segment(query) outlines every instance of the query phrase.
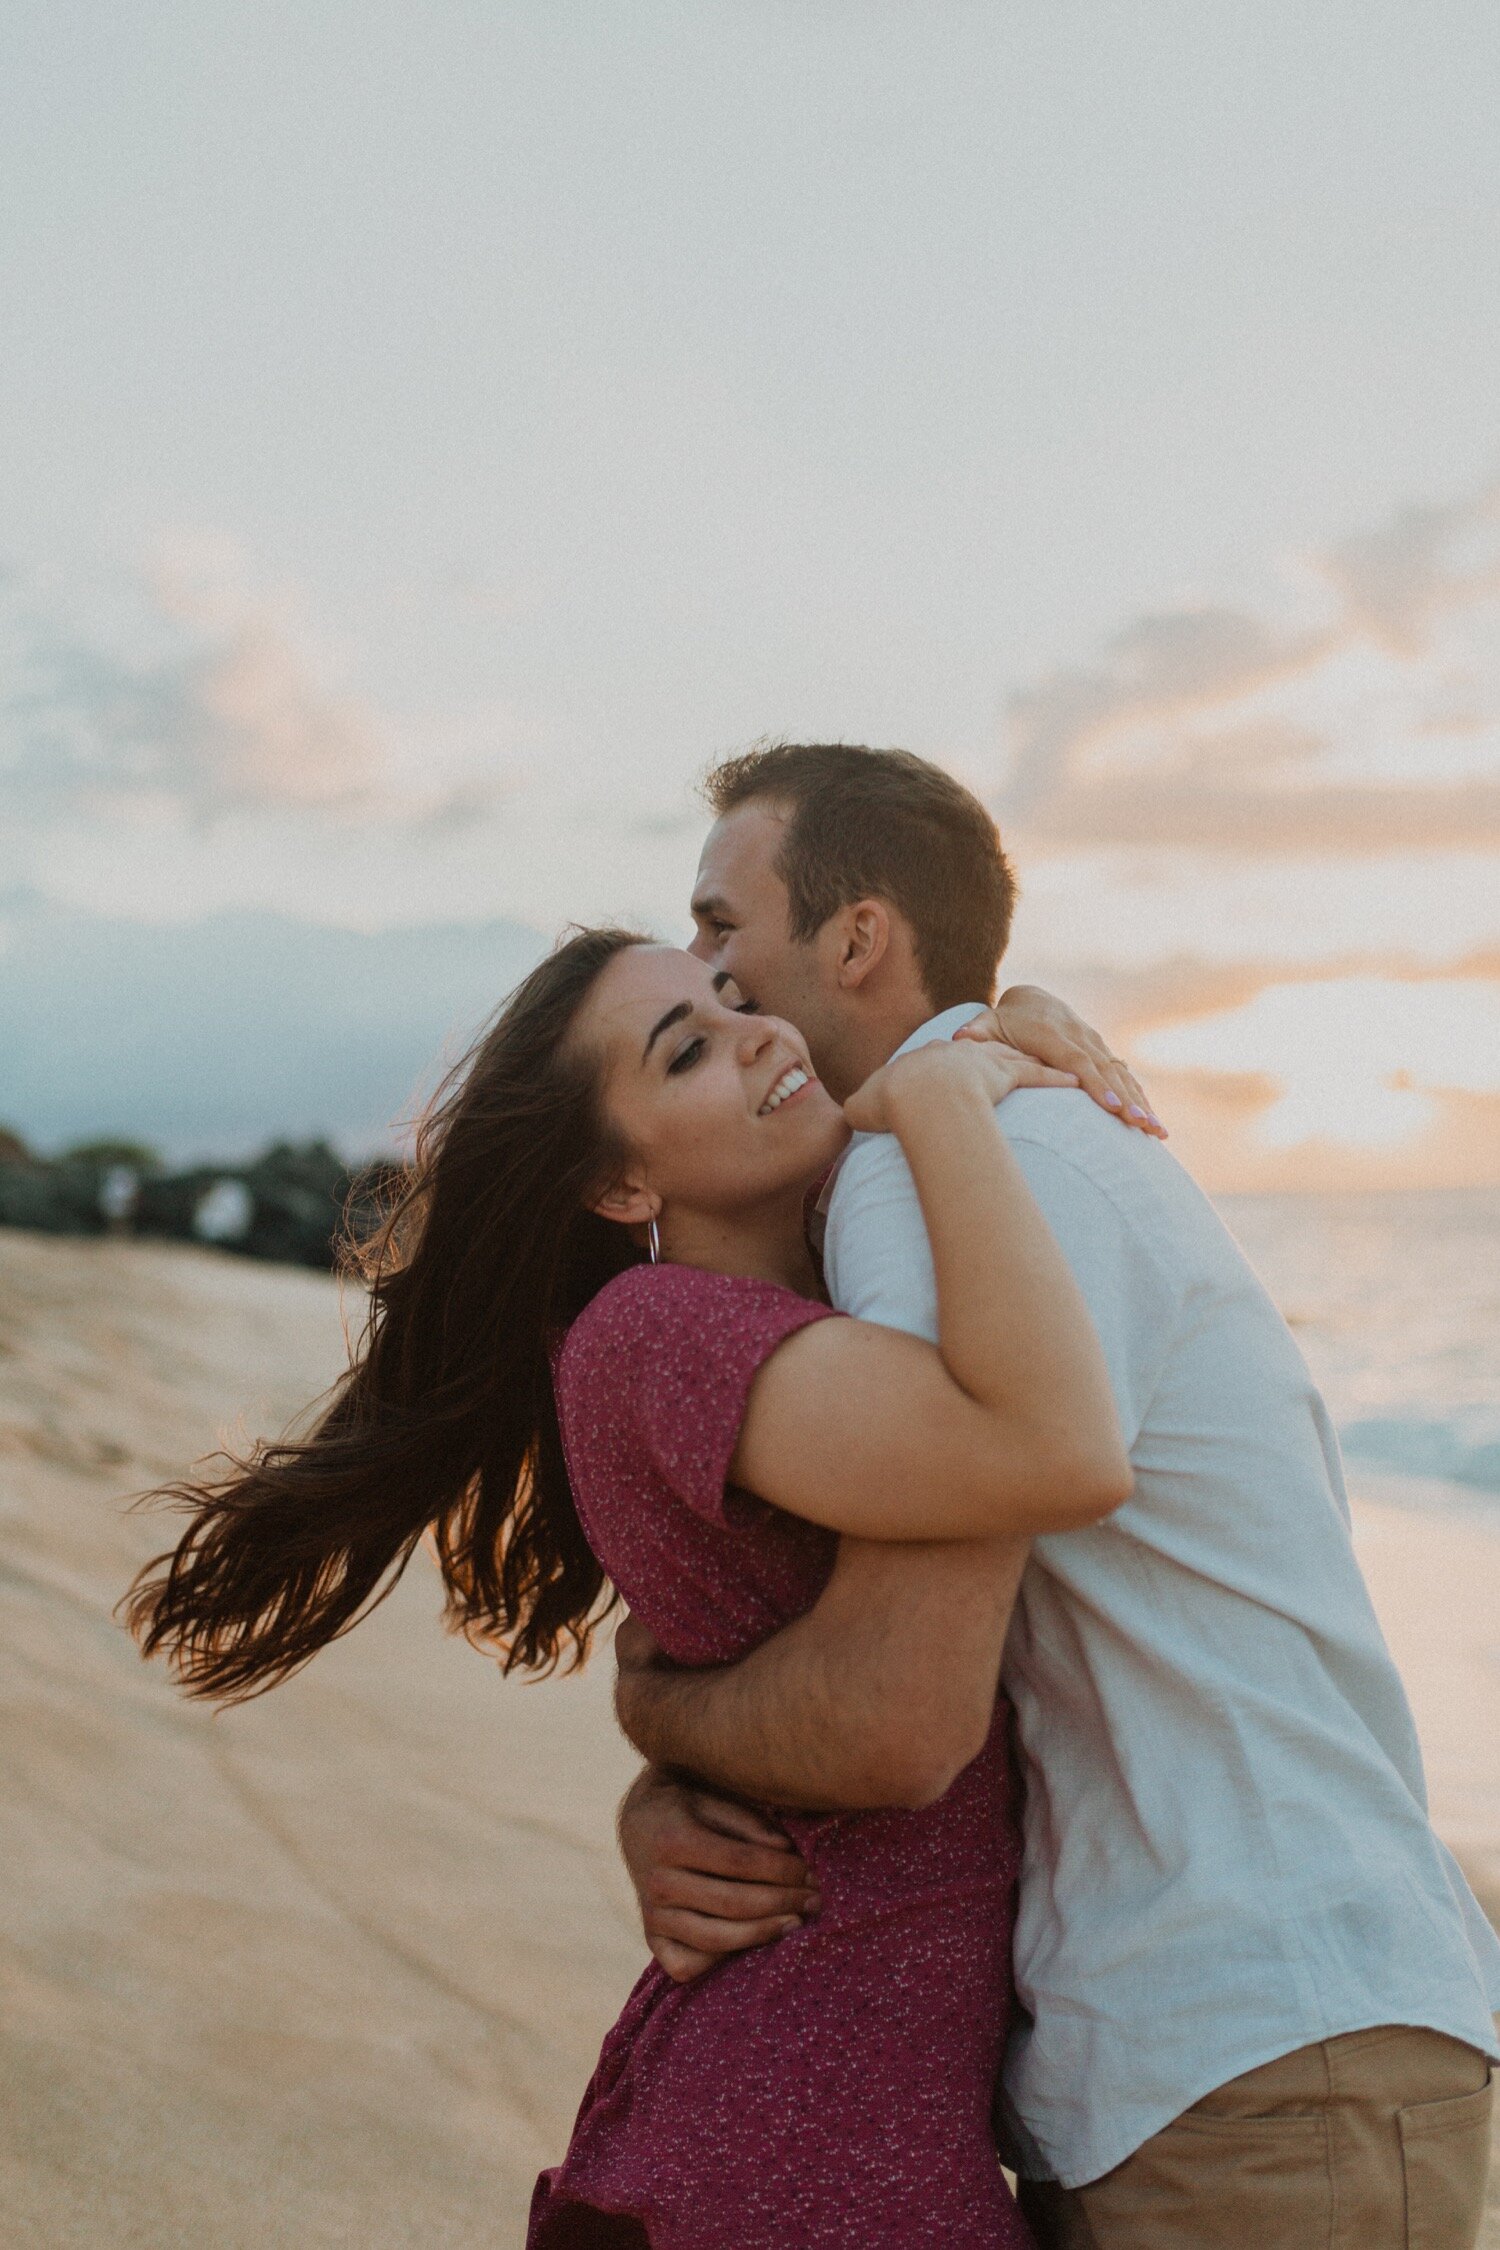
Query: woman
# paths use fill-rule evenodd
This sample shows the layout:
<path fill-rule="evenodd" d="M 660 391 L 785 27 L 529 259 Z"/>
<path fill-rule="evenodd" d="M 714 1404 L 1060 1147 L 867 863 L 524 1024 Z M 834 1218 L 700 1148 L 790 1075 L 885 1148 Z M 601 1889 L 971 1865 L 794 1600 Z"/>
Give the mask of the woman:
<path fill-rule="evenodd" d="M 191 1693 L 233 1701 L 285 1678 L 387 1592 L 425 1534 L 433 1533 L 454 1623 L 531 1669 L 585 1653 L 610 1578 L 672 1657 L 689 1664 L 735 1659 L 817 1599 L 840 1533 L 894 1539 L 1020 1536 L 1106 1513 L 1130 1488 L 1102 1358 L 1070 1275 L 994 1125 L 991 1105 L 1015 1086 L 1073 1082 L 999 1045 L 926 1048 L 879 1071 L 840 1112 L 790 1026 L 740 1013 L 701 962 L 621 932 L 579 934 L 524 982 L 420 1137 L 414 1182 L 370 1252 L 371 1315 L 358 1359 L 310 1436 L 269 1445 L 217 1483 L 173 1488 L 194 1517 L 180 1545 L 137 1582 L 129 1614 L 146 1652 L 169 1651 Z M 821 1882 L 821 1912 L 775 1946 L 737 1957 L 689 1987 L 649 1968 L 609 2037 L 564 2165 L 538 2183 L 529 2244 L 651 2245 L 651 2250 L 752 2250 L 792 2242 L 986 2250 L 1027 2240 L 993 2158 L 987 2112 L 1010 2000 L 1009 1901 L 1018 1854 L 1004 1726 L 998 1718 L 987 1748 L 939 1803 L 922 1809 L 787 1823 Z M 805 1200 L 854 1125 L 901 1135 L 931 1232 L 940 1298 L 941 1348 L 831 1314 L 803 1235 Z"/>

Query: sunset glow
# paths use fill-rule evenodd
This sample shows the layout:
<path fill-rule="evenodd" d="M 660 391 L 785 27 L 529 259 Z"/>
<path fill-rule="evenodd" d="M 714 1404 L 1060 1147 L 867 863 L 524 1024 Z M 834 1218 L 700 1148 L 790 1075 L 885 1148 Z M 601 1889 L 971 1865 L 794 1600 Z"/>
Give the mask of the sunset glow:
<path fill-rule="evenodd" d="M 1445 1091 L 1483 1095 L 1500 1094 L 1500 990 L 1477 980 L 1398 981 L 1370 976 L 1272 986 L 1238 1008 L 1158 1029 L 1137 1043 L 1146 1064 L 1221 1075 L 1258 1074 L 1273 1079 L 1277 1095 L 1255 1120 L 1254 1137 L 1269 1150 L 1326 1140 L 1358 1149 L 1392 1149 L 1421 1135 L 1436 1119 L 1435 1095 Z"/>
<path fill-rule="evenodd" d="M 123 1129 L 176 1148 L 267 1130 L 381 1145 L 437 1053 L 453 1051 L 570 922 L 623 922 L 681 939 L 707 817 L 695 786 L 712 760 L 764 737 L 902 746 L 954 772 L 994 813 L 1022 884 L 1006 974 L 1056 990 L 1161 1082 L 1175 1149 L 1211 1190 L 1500 1185 L 1500 264 L 1500 146 L 1479 39 L 1436 40 L 1420 10 L 1288 11 L 1241 42 L 1208 11 L 951 9 L 592 10 L 399 11 L 374 45 L 353 0 L 290 16 L 116 10 L 88 0 L 59 53 L 39 6 L 0 89 L 0 206 L 30 216 L 13 292 L 32 324 L 0 358 L 9 451 L 0 630 L 0 1026 L 47 1023 L 26 1072 L 10 1037 L 0 1123 L 56 1145 Z M 329 960 L 356 1055 L 326 1078 Z M 100 1044 L 140 1006 L 137 1043 L 107 1069 Z M 106 988 L 109 964 L 141 961 L 147 996 Z M 288 131 L 266 163 L 263 109 L 287 99 Z M 1332 121 L 1315 88 L 1359 84 Z M 398 193 L 407 128 L 422 161 Z M 1403 132 L 1374 128 L 1404 94 Z"/>

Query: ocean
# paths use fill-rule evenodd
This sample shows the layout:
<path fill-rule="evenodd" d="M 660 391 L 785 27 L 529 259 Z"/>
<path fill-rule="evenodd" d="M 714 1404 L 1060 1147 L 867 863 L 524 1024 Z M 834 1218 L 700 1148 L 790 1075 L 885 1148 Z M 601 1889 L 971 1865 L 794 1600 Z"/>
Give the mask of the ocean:
<path fill-rule="evenodd" d="M 1219 1197 L 1216 1205 L 1292 1327 L 1338 1426 L 1352 1489 L 1407 1506 L 1477 1509 L 1500 1516 L 1500 1189 L 1437 1192 Z"/>

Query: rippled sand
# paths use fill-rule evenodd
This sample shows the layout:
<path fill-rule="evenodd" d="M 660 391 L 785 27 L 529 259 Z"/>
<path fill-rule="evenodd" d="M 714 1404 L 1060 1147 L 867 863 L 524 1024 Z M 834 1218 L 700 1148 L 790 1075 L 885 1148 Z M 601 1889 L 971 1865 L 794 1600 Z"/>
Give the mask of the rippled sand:
<path fill-rule="evenodd" d="M 342 1362 L 338 1293 L 323 1277 L 169 1248 L 59 1243 L 0 1233 L 0 1762 L 8 1778 L 0 1810 L 0 2079 L 11 2090 L 0 2104 L 0 2238 L 54 2246 L 348 2246 L 369 2250 L 519 2242 L 534 2172 L 560 2150 L 602 2036 L 644 1958 L 612 1845 L 612 1808 L 633 1764 L 609 1717 L 607 1666 L 565 1683 L 521 1687 L 439 1629 L 436 1579 L 424 1560 L 388 1606 L 301 1678 L 249 1708 L 211 1718 L 142 1663 L 109 1614 L 137 1563 L 163 1543 L 161 1522 L 121 1516 L 117 1495 L 180 1471 L 242 1413 L 256 1429 L 278 1428 Z"/>
<path fill-rule="evenodd" d="M 298 1680 L 250 1708 L 211 1719 L 141 1663 L 109 1613 L 137 1563 L 162 1543 L 162 1525 L 121 1513 L 119 1495 L 174 1474 L 228 1430 L 278 1428 L 342 1362 L 337 1290 L 322 1277 L 167 1247 L 55 1242 L 0 1232 L 0 1866 L 0 2199 L 4 2240 L 86 2250 L 274 2250 L 418 2250 L 519 2242 L 533 2173 L 560 2150 L 600 2039 L 643 1959 L 610 1827 L 632 1760 L 609 1719 L 607 1664 L 568 1682 L 522 1687 L 439 1630 L 436 1583 L 424 1561 L 384 1610 Z M 1361 1553 L 1419 1709 L 1439 1820 L 1500 1909 L 1500 1635 L 1492 1622 L 1500 1537 L 1492 1527 L 1370 1509 L 1361 1515 Z"/>

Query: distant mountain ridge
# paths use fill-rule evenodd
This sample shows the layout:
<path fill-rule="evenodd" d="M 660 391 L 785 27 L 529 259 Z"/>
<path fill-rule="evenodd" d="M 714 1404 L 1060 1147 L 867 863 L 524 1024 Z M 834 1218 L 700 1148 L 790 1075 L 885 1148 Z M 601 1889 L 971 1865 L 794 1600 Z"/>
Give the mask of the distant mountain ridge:
<path fill-rule="evenodd" d="M 544 935 L 511 920 L 401 928 L 369 934 L 257 911 L 231 911 L 183 924 L 148 924 L 82 914 L 25 891 L 0 895 L 0 1119 L 41 1149 L 107 1133 L 154 1142 L 170 1160 L 243 1154 L 271 1137 L 326 1138 L 354 1156 L 379 1151 L 471 1035 L 548 947 Z"/>

